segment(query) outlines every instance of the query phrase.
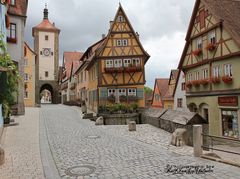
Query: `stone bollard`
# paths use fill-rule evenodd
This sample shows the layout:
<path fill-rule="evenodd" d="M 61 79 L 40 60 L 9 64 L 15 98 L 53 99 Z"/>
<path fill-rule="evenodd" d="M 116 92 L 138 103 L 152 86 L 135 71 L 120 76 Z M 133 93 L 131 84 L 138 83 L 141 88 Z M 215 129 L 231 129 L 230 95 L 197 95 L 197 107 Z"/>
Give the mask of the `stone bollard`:
<path fill-rule="evenodd" d="M 193 125 L 193 139 L 194 155 L 196 157 L 201 157 L 203 152 L 202 147 L 203 143 L 202 130 L 202 125 Z"/>
<path fill-rule="evenodd" d="M 4 164 L 5 160 L 5 155 L 4 150 L 0 145 L 0 165 Z"/>
<path fill-rule="evenodd" d="M 131 121 L 128 123 L 129 131 L 136 131 L 136 122 L 135 121 Z"/>

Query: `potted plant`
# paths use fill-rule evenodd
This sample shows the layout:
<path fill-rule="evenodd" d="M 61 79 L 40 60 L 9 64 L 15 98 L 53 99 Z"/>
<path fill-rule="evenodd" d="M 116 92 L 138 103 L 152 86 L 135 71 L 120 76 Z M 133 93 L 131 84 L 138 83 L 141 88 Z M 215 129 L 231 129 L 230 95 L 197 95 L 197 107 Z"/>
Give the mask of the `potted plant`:
<path fill-rule="evenodd" d="M 109 96 L 108 97 L 108 101 L 112 103 L 115 103 L 115 99 L 116 99 L 114 95 L 113 94 Z"/>
<path fill-rule="evenodd" d="M 200 82 L 200 84 L 205 85 L 207 85 L 209 83 L 209 79 L 201 79 Z"/>
<path fill-rule="evenodd" d="M 233 79 L 232 76 L 226 75 L 222 77 L 223 82 L 227 84 L 231 84 Z"/>
<path fill-rule="evenodd" d="M 201 55 L 202 51 L 201 49 L 197 49 L 192 52 L 195 56 L 197 56 Z"/>
<path fill-rule="evenodd" d="M 212 51 L 216 48 L 216 44 L 210 43 L 206 46 L 206 50 Z"/>
<path fill-rule="evenodd" d="M 211 80 L 212 83 L 220 83 L 220 77 L 212 77 Z"/>

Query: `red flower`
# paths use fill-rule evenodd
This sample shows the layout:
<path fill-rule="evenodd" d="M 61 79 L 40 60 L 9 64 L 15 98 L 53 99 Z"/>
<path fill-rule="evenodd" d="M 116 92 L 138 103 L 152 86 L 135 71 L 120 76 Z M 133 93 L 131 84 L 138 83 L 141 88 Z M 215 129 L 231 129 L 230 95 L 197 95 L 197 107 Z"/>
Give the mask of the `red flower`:
<path fill-rule="evenodd" d="M 209 43 L 206 48 L 206 50 L 212 51 L 216 48 L 216 44 L 210 43 Z"/>
<path fill-rule="evenodd" d="M 207 85 L 209 83 L 209 79 L 203 79 L 199 81 L 201 82 L 200 83 L 203 85 Z"/>
<path fill-rule="evenodd" d="M 212 77 L 211 80 L 212 83 L 219 83 L 220 81 L 220 77 Z"/>
<path fill-rule="evenodd" d="M 193 86 L 197 86 L 196 87 L 200 85 L 200 80 L 194 80 L 191 82 Z"/>
<path fill-rule="evenodd" d="M 198 49 L 192 52 L 195 56 L 199 56 L 201 54 L 202 50 L 200 49 Z"/>
<path fill-rule="evenodd" d="M 192 83 L 190 81 L 186 83 L 186 85 L 188 88 L 192 87 Z"/>
<path fill-rule="evenodd" d="M 222 80 L 225 82 L 223 83 L 230 84 L 231 84 L 233 79 L 232 76 L 226 75 L 222 77 Z"/>

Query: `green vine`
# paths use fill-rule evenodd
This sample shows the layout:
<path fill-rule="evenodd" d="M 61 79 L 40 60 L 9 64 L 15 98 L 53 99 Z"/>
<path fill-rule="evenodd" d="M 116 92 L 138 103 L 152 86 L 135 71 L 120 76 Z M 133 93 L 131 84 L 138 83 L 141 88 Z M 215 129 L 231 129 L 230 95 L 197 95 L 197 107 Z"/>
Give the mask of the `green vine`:
<path fill-rule="evenodd" d="M 4 35 L 0 35 L 0 67 L 7 69 L 7 72 L 4 72 L 0 73 L 0 87 L 1 85 L 0 92 L 0 104 L 3 104 L 3 114 L 4 118 L 8 118 L 10 114 L 10 107 L 13 105 L 18 94 L 18 84 L 20 79 L 21 79 L 16 65 L 15 64 L 8 53 L 7 52 L 6 45 L 4 41 L 3 40 Z"/>

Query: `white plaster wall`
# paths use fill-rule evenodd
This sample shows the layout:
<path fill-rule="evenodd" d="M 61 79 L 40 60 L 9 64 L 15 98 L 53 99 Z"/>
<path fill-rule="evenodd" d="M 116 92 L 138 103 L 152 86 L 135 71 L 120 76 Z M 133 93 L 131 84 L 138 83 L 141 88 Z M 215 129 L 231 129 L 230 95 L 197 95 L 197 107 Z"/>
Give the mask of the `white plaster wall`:
<path fill-rule="evenodd" d="M 40 51 L 43 51 L 43 48 L 51 48 L 51 52 L 54 52 L 54 50 L 55 34 L 51 32 L 39 32 L 39 53 L 38 51 L 39 57 L 39 79 L 42 80 L 54 80 L 54 53 L 53 54 L 52 56 L 51 54 L 48 56 L 40 55 Z M 45 77 L 45 71 L 48 71 L 48 77 Z M 45 40 L 45 35 L 48 35 L 48 40 Z"/>
<path fill-rule="evenodd" d="M 186 100 L 186 90 L 182 91 L 181 86 L 183 85 L 181 84 L 185 82 L 184 73 L 181 71 L 177 85 L 174 98 L 174 110 L 183 111 L 189 111 L 188 107 L 187 109 Z M 182 108 L 177 107 L 177 100 L 178 98 L 182 98 Z"/>

